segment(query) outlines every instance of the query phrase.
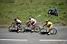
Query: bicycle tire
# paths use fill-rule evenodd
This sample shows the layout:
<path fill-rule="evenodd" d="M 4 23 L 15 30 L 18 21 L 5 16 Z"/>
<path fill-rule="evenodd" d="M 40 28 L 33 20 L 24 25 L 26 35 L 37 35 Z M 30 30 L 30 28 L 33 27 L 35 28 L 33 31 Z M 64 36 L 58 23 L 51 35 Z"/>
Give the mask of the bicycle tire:
<path fill-rule="evenodd" d="M 56 28 L 52 28 L 52 31 L 51 29 L 50 34 L 55 35 L 57 34 L 57 29 Z"/>

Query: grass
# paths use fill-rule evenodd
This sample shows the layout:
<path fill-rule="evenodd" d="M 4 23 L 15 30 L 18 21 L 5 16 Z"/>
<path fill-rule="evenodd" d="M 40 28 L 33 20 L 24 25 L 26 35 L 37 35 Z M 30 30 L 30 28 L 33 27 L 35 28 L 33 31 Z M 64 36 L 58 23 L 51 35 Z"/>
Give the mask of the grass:
<path fill-rule="evenodd" d="M 36 21 L 43 22 L 48 19 L 49 19 L 54 23 L 60 23 L 66 25 L 67 23 L 67 11 L 66 13 L 67 9 L 67 5 L 66 7 L 67 3 L 67 1 L 65 0 L 46 0 L 48 1 L 44 0 L 15 0 L 11 1 L 7 0 L 8 1 L 2 0 L 4 1 L 0 1 L 0 25 L 2 25 L 6 24 L 6 25 L 11 23 L 15 17 L 18 17 L 16 16 L 20 17 L 20 18 L 24 24 L 26 21 L 27 19 L 28 21 L 28 17 L 31 16 L 32 16 L 38 20 Z M 50 7 L 51 8 L 52 7 L 56 7 L 57 8 L 59 12 L 59 16 L 58 17 L 56 16 L 51 16 L 49 17 L 47 13 Z M 39 17 L 39 15 L 40 15 L 40 16 Z"/>

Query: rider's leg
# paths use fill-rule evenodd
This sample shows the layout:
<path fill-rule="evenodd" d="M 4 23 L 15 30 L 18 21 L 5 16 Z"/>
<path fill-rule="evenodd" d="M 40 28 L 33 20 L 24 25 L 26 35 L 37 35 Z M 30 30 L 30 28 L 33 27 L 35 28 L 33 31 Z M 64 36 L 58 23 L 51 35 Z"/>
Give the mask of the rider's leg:
<path fill-rule="evenodd" d="M 21 30 L 19 29 L 18 28 L 21 28 L 21 23 L 17 22 L 16 26 L 17 25 L 17 30 Z"/>
<path fill-rule="evenodd" d="M 48 34 L 50 34 L 50 32 L 52 29 L 53 25 L 51 25 L 48 29 Z"/>
<path fill-rule="evenodd" d="M 35 22 L 33 22 L 31 23 L 32 27 L 32 31 L 35 31 Z"/>
<path fill-rule="evenodd" d="M 35 25 L 32 25 L 32 31 L 35 31 Z"/>

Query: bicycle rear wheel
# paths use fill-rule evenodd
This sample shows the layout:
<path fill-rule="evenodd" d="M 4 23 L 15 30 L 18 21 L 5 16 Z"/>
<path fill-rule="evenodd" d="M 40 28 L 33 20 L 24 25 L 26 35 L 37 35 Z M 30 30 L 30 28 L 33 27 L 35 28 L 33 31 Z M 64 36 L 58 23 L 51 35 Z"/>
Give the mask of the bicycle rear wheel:
<path fill-rule="evenodd" d="M 8 30 L 10 33 L 13 28 L 12 26 L 11 26 L 10 27 L 9 25 Z"/>

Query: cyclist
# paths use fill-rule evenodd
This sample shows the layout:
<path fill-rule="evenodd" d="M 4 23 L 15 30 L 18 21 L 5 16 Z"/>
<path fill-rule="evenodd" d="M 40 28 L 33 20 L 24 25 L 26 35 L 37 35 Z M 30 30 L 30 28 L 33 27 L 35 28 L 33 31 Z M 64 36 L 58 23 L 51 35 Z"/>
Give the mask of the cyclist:
<path fill-rule="evenodd" d="M 16 17 L 14 20 L 16 25 L 18 26 L 19 23 L 21 26 L 22 21 L 18 18 L 20 17 Z"/>
<path fill-rule="evenodd" d="M 48 34 L 50 34 L 51 29 L 52 31 L 53 24 L 54 23 L 50 22 L 50 20 L 47 20 L 43 26 L 44 27 L 45 25 L 48 29 Z"/>
<path fill-rule="evenodd" d="M 34 29 L 37 22 L 36 19 L 32 18 L 34 17 L 29 17 L 29 21 L 28 19 L 27 24 L 28 27 L 33 26 L 30 28 Z M 32 29 L 32 31 L 33 31 L 33 30 Z"/>

